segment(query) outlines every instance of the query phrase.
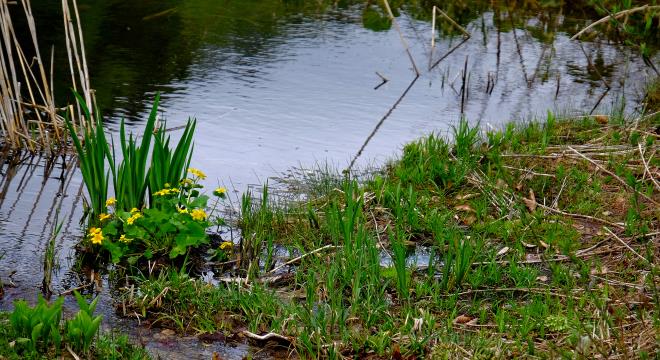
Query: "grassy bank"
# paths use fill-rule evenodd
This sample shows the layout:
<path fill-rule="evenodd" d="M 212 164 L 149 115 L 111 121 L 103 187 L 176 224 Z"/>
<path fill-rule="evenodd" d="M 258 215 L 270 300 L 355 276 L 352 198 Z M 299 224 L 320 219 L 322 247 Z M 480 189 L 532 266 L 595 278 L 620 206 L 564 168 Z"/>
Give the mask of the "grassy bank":
<path fill-rule="evenodd" d="M 244 195 L 240 225 L 243 236 L 241 243 L 223 250 L 228 260 L 211 264 L 220 275 L 215 286 L 175 270 L 134 278 L 138 289 L 124 290 L 121 306 L 151 320 L 153 324 L 190 333 L 215 333 L 230 341 L 279 342 L 301 357 L 338 357 L 347 356 L 383 358 L 450 357 L 629 357 L 652 358 L 657 352 L 660 300 L 657 263 L 660 204 L 657 116 L 632 119 L 604 116 L 559 120 L 550 114 L 543 123 L 511 124 L 503 130 L 485 134 L 463 122 L 455 129 L 453 143 L 432 134 L 406 146 L 400 159 L 362 183 L 331 177 L 324 179 L 306 201 L 274 207 L 265 189 L 261 203 Z"/>

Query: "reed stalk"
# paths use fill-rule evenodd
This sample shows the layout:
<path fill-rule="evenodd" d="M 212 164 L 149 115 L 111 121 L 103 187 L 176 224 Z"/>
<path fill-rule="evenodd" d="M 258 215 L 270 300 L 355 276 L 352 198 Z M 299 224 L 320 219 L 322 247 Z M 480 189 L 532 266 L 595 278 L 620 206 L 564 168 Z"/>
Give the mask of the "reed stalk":
<path fill-rule="evenodd" d="M 39 46 L 36 24 L 29 0 L 21 0 L 16 3 L 5 0 L 0 1 L 0 144 L 9 149 L 15 150 L 26 149 L 32 152 L 42 151 L 53 153 L 65 149 L 68 142 L 63 112 L 68 106 L 61 108 L 56 107 L 53 87 L 54 57 L 54 49 L 51 48 L 49 74 Z M 75 23 L 69 10 L 68 0 L 63 0 L 62 4 L 65 24 L 67 50 L 72 77 L 72 87 L 82 93 L 88 108 L 93 107 L 93 95 L 90 85 L 76 0 L 72 0 L 75 17 Z M 20 5 L 25 18 L 31 41 L 23 44 L 18 41 L 9 6 Z M 79 107 L 71 116 L 80 128 L 85 126 L 84 115 Z M 13 11 L 13 17 L 19 16 L 20 11 Z M 74 59 L 78 80 L 74 75 Z M 34 54 L 30 59 L 27 54 Z"/>

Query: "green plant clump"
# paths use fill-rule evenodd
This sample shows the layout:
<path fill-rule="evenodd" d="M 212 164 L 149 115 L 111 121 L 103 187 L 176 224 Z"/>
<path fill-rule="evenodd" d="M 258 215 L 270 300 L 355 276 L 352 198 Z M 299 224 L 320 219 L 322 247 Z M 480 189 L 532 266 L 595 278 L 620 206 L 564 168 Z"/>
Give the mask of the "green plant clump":
<path fill-rule="evenodd" d="M 16 301 L 12 313 L 0 313 L 0 359 L 50 359 L 61 356 L 66 352 L 89 359 L 150 359 L 146 351 L 130 344 L 125 336 L 99 334 L 99 330 L 102 319 L 101 315 L 93 316 L 98 297 L 88 304 L 84 297 L 78 293 L 74 292 L 80 310 L 70 319 L 62 320 L 62 310 L 64 298 L 60 297 L 50 304 L 40 295 L 36 305 L 31 307 L 23 300 Z"/>
<path fill-rule="evenodd" d="M 116 165 L 114 150 L 114 144 L 110 147 L 103 131 L 98 109 L 93 115 L 77 93 L 76 95 L 89 125 L 82 137 L 84 142 L 80 141 L 71 122 L 66 120 L 79 156 L 82 174 L 92 206 L 87 234 L 82 243 L 92 252 L 102 249 L 115 264 L 125 259 L 135 264 L 141 256 L 150 260 L 153 256 L 167 254 L 172 259 L 187 253 L 188 249 L 208 243 L 207 228 L 212 225 L 223 223 L 222 219 L 213 217 L 213 211 L 207 214 L 208 196 L 200 193 L 203 188 L 198 182 L 206 177 L 202 171 L 189 167 L 193 148 L 192 140 L 196 122 L 189 119 L 182 136 L 174 149 L 170 148 L 170 137 L 165 135 L 165 125 L 156 128 L 156 118 L 159 99 L 157 95 L 146 124 L 140 144 L 132 135 L 126 136 L 123 120 L 120 129 L 120 146 L 123 160 Z M 227 189 L 217 188 L 214 192 L 218 200 L 225 197 Z M 109 177 L 114 187 L 115 197 L 107 198 Z"/>

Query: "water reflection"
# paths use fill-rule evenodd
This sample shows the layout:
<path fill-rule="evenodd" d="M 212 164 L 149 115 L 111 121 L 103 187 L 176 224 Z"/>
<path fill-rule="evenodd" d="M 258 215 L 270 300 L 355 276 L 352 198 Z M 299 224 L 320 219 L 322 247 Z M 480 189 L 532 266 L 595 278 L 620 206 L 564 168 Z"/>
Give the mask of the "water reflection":
<path fill-rule="evenodd" d="M 100 105 L 106 112 L 108 132 L 116 133 L 119 118 L 126 118 L 131 127 L 138 130 L 156 91 L 164 92 L 162 116 L 172 126 L 180 125 L 189 115 L 199 118 L 193 163 L 209 175 L 208 187 L 220 183 L 240 190 L 299 164 L 308 168 L 318 163 L 344 168 L 383 115 L 397 101 L 414 76 L 398 35 L 377 5 L 358 1 L 313 1 L 251 1 L 179 0 L 130 2 L 123 0 L 95 2 L 80 1 L 93 87 Z M 634 111 L 646 77 L 652 72 L 635 50 L 601 39 L 591 42 L 573 42 L 568 39 L 597 14 L 587 5 L 568 2 L 546 9 L 506 1 L 507 7 L 480 0 L 445 3 L 442 9 L 473 35 L 464 44 L 455 28 L 440 20 L 435 56 L 430 60 L 430 1 L 406 2 L 396 9 L 398 21 L 422 75 L 368 144 L 358 166 L 382 162 L 397 152 L 401 144 L 431 131 L 443 133 L 463 115 L 486 126 L 500 127 L 506 121 L 545 115 L 546 111 L 606 112 L 624 99 L 627 111 Z M 0 251 L 9 254 L 0 261 L 0 275 L 5 279 L 12 270 L 17 288 L 8 288 L 0 308 L 7 308 L 14 298 L 35 298 L 41 281 L 41 254 L 58 214 L 64 225 L 57 246 L 62 271 L 56 272 L 53 282 L 56 293 L 82 283 L 71 269 L 74 263 L 73 245 L 82 232 L 77 223 L 82 213 L 82 184 L 71 157 L 51 159 L 8 154 L 0 155 Z M 42 46 L 56 45 L 55 63 L 66 64 L 58 2 L 36 0 L 34 8 Z M 105 292 L 101 308 L 112 319 L 112 298 Z M 65 81 L 57 81 L 56 96 L 69 97 Z M 430 72 L 424 69 L 457 47 Z M 57 79 L 67 79 L 66 68 L 60 68 Z M 389 80 L 375 90 L 381 80 L 376 71 Z M 419 254 L 419 264 L 427 260 L 427 254 Z"/>
<path fill-rule="evenodd" d="M 80 1 L 92 79 L 100 106 L 106 110 L 108 132 L 116 132 L 119 118 L 125 117 L 134 130 L 139 128 L 155 91 L 164 91 L 162 116 L 174 127 L 191 115 L 199 119 L 193 162 L 210 176 L 206 186 L 221 184 L 242 190 L 294 166 L 313 167 L 316 162 L 344 169 L 382 116 L 399 99 L 414 75 L 398 34 L 375 2 L 349 1 L 332 2 L 280 1 L 143 1 L 139 3 L 117 0 L 100 2 Z M 483 1 L 466 1 L 443 4 L 442 9 L 473 35 L 462 44 L 459 30 L 450 23 L 439 18 L 437 45 L 431 58 L 429 22 L 433 1 L 401 2 L 394 10 L 415 62 L 422 71 L 421 77 L 367 145 L 358 165 L 380 163 L 397 152 L 401 144 L 431 131 L 443 133 L 461 116 L 495 128 L 507 121 L 545 115 L 546 110 L 606 112 L 624 99 L 627 110 L 633 112 L 649 69 L 635 50 L 601 40 L 581 43 L 568 38 L 596 15 L 589 5 L 568 3 L 547 8 L 508 2 L 505 6 Z M 34 249 L 42 249 L 57 212 L 68 207 L 64 237 L 80 234 L 74 220 L 79 218 L 82 206 L 80 177 L 73 176 L 71 159 L 49 161 L 5 154 L 0 182 L 0 226 L 3 231 L 2 250 L 22 254 L 12 259 L 35 259 Z M 40 0 L 34 6 L 42 45 L 63 49 L 59 4 Z M 64 51 L 55 51 L 56 64 L 66 63 Z M 55 94 L 66 97 L 68 92 L 62 80 Z M 66 79 L 66 67 L 57 67 L 59 79 Z M 432 71 L 425 71 L 427 64 L 443 59 Z M 389 80 L 378 88 L 382 80 L 377 72 Z M 26 271 L 26 281 L 37 273 Z M 58 181 L 44 181 L 53 176 Z"/>

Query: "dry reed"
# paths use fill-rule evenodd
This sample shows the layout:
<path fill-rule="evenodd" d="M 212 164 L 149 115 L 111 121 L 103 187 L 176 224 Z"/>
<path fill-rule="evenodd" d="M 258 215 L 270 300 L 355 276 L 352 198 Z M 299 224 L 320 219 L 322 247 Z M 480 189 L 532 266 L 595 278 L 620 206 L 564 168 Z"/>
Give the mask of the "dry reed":
<path fill-rule="evenodd" d="M 63 116 L 68 106 L 61 108 L 56 107 L 53 83 L 54 57 L 52 47 L 50 58 L 50 73 L 47 73 L 39 45 L 35 20 L 29 0 L 21 0 L 16 3 L 5 0 L 0 0 L 0 144 L 7 150 L 19 150 L 26 149 L 32 152 L 42 151 L 53 153 L 64 148 L 67 142 Z M 93 93 L 90 87 L 81 29 L 76 1 L 73 0 L 75 23 L 72 19 L 68 0 L 63 0 L 62 5 L 64 18 L 67 49 L 72 78 L 71 87 L 82 94 L 90 108 L 93 101 Z M 20 15 L 20 11 L 10 11 L 10 6 L 17 6 L 20 4 L 31 40 L 28 44 L 19 42 L 12 18 Z M 78 111 L 71 114 L 74 119 L 81 119 Z M 83 126 L 81 120 L 77 120 L 78 126 Z M 27 54 L 33 54 L 29 59 Z"/>

